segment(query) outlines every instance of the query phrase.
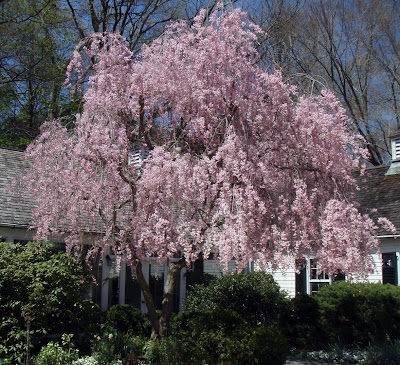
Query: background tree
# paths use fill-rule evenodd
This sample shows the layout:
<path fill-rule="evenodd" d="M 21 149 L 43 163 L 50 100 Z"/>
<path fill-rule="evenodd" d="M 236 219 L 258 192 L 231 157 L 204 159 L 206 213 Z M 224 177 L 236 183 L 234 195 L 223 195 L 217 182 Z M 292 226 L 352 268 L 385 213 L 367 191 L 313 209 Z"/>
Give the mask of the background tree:
<path fill-rule="evenodd" d="M 282 0 L 278 1 L 267 0 L 259 3 L 265 8 L 274 10 L 270 12 L 256 12 L 256 18 L 259 24 L 266 24 L 265 29 L 271 33 L 263 43 L 262 47 L 267 50 L 265 54 L 272 55 L 276 65 L 281 69 L 287 79 L 295 80 L 305 90 L 319 93 L 321 89 L 327 87 L 333 91 L 346 108 L 349 115 L 355 122 L 351 127 L 365 139 L 365 146 L 369 152 L 369 161 L 373 166 L 387 163 L 391 153 L 388 137 L 394 129 L 398 127 L 398 84 L 396 79 L 398 58 L 396 52 L 399 34 L 396 26 L 400 12 L 397 2 L 393 1 L 356 0 L 352 1 L 336 0 L 332 1 L 318 0 L 308 0 L 295 2 Z M 279 29 L 284 30 L 284 34 L 280 35 Z"/>
<path fill-rule="evenodd" d="M 70 31 L 66 14 L 60 6 L 59 2 L 54 0 L 29 1 L 23 0 L 1 2 L 0 7 L 0 35 L 1 39 L 0 52 L 0 123 L 0 145 L 23 148 L 38 135 L 40 126 L 44 120 L 57 118 L 63 115 L 63 105 L 66 95 L 62 91 L 70 51 L 77 40 Z"/>
<path fill-rule="evenodd" d="M 80 40 L 83 48 L 90 40 L 90 35 L 94 32 L 120 32 L 129 42 L 129 48 L 136 54 L 142 45 L 148 43 L 163 32 L 165 25 L 175 19 L 193 19 L 202 3 L 207 3 L 210 12 L 215 6 L 216 1 L 162 0 L 120 0 L 116 1 L 104 0 L 43 0 L 37 1 L 19 0 L 11 1 L 7 0 L 0 3 L 0 35 L 1 39 L 0 52 L 0 145 L 10 147 L 25 148 L 39 133 L 40 127 L 44 121 L 62 117 L 68 122 L 73 121 L 73 115 L 80 110 L 82 93 L 76 88 L 72 94 L 64 87 L 66 69 L 75 46 Z M 93 58 L 90 63 L 97 61 Z"/>
<path fill-rule="evenodd" d="M 337 99 L 326 90 L 319 96 L 300 96 L 293 86 L 284 84 L 280 72 L 267 73 L 259 65 L 258 54 L 253 46 L 259 28 L 249 22 L 244 13 L 238 10 L 214 12 L 207 22 L 205 9 L 196 17 L 192 27 L 181 21 L 168 27 L 165 33 L 135 57 L 127 41 L 117 34 L 97 34 L 92 37 L 91 48 L 76 52 L 69 69 L 70 75 L 82 73 L 83 57 L 96 57 L 97 61 L 84 98 L 84 107 L 73 129 L 67 129 L 59 123 L 48 123 L 37 141 L 30 147 L 27 155 L 33 162 L 25 181 L 38 204 L 32 215 L 39 236 L 65 234 L 68 250 L 80 247 L 83 232 L 102 231 L 105 235 L 97 238 L 91 252 L 113 252 L 132 266 L 145 298 L 155 338 L 167 334 L 173 301 L 173 294 L 181 268 L 194 262 L 202 252 L 206 259 L 212 251 L 215 259 L 225 267 L 234 259 L 238 270 L 243 269 L 252 260 L 259 260 L 261 266 L 276 268 L 290 264 L 294 257 L 304 257 L 313 251 L 322 268 L 331 273 L 339 269 L 349 273 L 366 273 L 373 268 L 371 253 L 379 245 L 374 233 L 376 226 L 368 217 L 360 215 L 353 204 L 351 192 L 356 185 L 350 171 L 366 153 L 358 147 L 358 137 L 349 135 L 345 125 L 351 124 Z M 151 257 L 168 266 L 161 317 L 157 318 L 153 299 L 142 271 L 142 261 Z M 349 144 L 357 157 L 355 161 L 348 153 Z"/>

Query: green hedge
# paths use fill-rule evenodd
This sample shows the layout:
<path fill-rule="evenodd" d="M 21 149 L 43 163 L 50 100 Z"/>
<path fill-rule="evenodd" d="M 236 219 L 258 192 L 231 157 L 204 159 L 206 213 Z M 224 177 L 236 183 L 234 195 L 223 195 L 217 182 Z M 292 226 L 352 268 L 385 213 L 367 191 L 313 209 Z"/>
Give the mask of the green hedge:
<path fill-rule="evenodd" d="M 340 343 L 345 346 L 363 346 L 373 343 L 382 343 L 395 340 L 400 338 L 400 288 L 389 284 L 369 283 L 352 284 L 352 283 L 341 282 L 323 288 L 313 296 L 318 304 L 320 319 L 320 323 L 325 332 L 329 342 L 334 343 Z"/>
<path fill-rule="evenodd" d="M 148 318 L 137 308 L 131 305 L 127 304 L 119 304 L 111 307 L 106 313 L 106 321 L 103 328 L 104 332 L 112 333 L 117 332 L 138 336 L 150 336 L 151 331 Z"/>
<path fill-rule="evenodd" d="M 189 364 L 193 365 L 200 364 L 239 365 L 244 364 L 253 365 L 257 364 L 280 365 L 284 363 L 288 352 L 288 344 L 285 338 L 277 328 L 265 326 L 251 326 L 235 311 L 224 309 L 216 309 L 199 312 L 186 312 L 176 315 L 173 319 L 171 336 L 164 338 L 158 343 L 151 343 L 146 354 L 149 361 L 153 364 L 161 365 L 174 364 Z"/>

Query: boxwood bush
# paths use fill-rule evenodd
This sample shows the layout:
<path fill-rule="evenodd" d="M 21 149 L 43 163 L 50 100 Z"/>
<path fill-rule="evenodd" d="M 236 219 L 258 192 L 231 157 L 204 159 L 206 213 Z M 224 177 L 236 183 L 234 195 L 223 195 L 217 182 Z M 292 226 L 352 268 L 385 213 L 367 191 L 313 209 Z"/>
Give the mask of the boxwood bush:
<path fill-rule="evenodd" d="M 250 273 L 238 273 L 230 275 L 226 275 L 210 282 L 208 286 L 202 285 L 197 285 L 189 292 L 185 302 L 185 310 L 190 311 L 199 311 L 222 309 L 226 309 L 235 311 L 246 321 L 252 326 L 261 325 L 272 325 L 278 323 L 281 314 L 289 304 L 286 294 L 283 292 L 270 275 L 260 272 L 252 272 Z"/>
<path fill-rule="evenodd" d="M 299 350 L 314 350 L 325 347 L 328 342 L 324 329 L 321 323 L 321 317 L 317 300 L 312 296 L 301 293 L 297 293 L 296 297 L 292 298 L 289 308 L 281 314 L 280 328 L 288 340 L 291 347 L 293 347 Z"/>
<path fill-rule="evenodd" d="M 377 283 L 351 283 L 341 282 L 323 288 L 314 296 L 319 308 L 321 324 L 325 331 L 329 341 L 332 343 L 340 343 L 345 346 L 363 346 L 373 343 L 382 343 L 395 340 L 400 338 L 400 288 L 389 284 L 384 285 Z"/>

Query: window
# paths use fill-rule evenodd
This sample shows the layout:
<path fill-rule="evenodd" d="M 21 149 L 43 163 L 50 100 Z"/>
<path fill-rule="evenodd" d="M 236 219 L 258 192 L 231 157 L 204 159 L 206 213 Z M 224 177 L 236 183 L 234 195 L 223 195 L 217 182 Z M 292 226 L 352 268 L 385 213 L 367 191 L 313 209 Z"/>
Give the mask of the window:
<path fill-rule="evenodd" d="M 320 288 L 331 284 L 336 281 L 345 280 L 345 274 L 339 270 L 331 277 L 324 271 L 319 272 L 317 262 L 317 260 L 313 259 L 308 260 L 296 260 L 296 270 L 297 268 L 296 276 L 295 289 L 297 293 L 315 294 Z"/>
<path fill-rule="evenodd" d="M 325 271 L 318 273 L 318 269 L 317 260 L 314 259 L 310 259 L 310 294 L 314 294 L 315 293 L 322 287 L 331 284 L 330 279 L 328 275 Z"/>

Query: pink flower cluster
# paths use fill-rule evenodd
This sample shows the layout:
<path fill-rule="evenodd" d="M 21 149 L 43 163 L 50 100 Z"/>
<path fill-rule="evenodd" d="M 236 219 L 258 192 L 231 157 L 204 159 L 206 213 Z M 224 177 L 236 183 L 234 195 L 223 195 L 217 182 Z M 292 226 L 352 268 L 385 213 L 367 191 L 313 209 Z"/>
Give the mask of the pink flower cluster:
<path fill-rule="evenodd" d="M 267 73 L 260 67 L 254 43 L 260 30 L 239 10 L 230 10 L 203 21 L 204 14 L 199 15 L 191 27 L 183 22 L 173 23 L 162 36 L 143 48 L 136 58 L 121 37 L 114 34 L 94 35 L 90 48 L 81 47 L 74 54 L 69 73 L 82 72 L 83 59 L 96 58 L 94 70 L 84 97 L 84 108 L 73 129 L 68 129 L 57 121 L 45 123 L 41 137 L 28 149 L 27 156 L 32 159 L 32 167 L 25 179 L 37 201 L 33 224 L 40 236 L 59 234 L 66 236 L 71 249 L 79 245 L 85 232 L 102 232 L 101 239 L 93 240 L 93 248 L 103 250 L 110 248 L 130 262 L 156 255 L 161 262 L 182 253 L 188 265 L 202 252 L 206 258 L 210 253 L 225 267 L 234 258 L 238 269 L 243 269 L 251 259 L 276 267 L 287 264 L 294 258 L 314 254 L 319 260 L 321 269 L 331 272 L 341 269 L 347 272 L 364 274 L 372 269 L 371 252 L 377 250 L 376 225 L 367 217 L 360 214 L 353 202 L 356 185 L 350 171 L 368 156 L 359 146 L 359 137 L 350 135 L 346 126 L 351 124 L 338 100 L 328 90 L 320 95 L 299 95 L 295 87 L 284 83 L 280 72 Z M 129 162 L 137 146 L 144 146 L 149 153 L 146 163 L 138 166 Z"/>

